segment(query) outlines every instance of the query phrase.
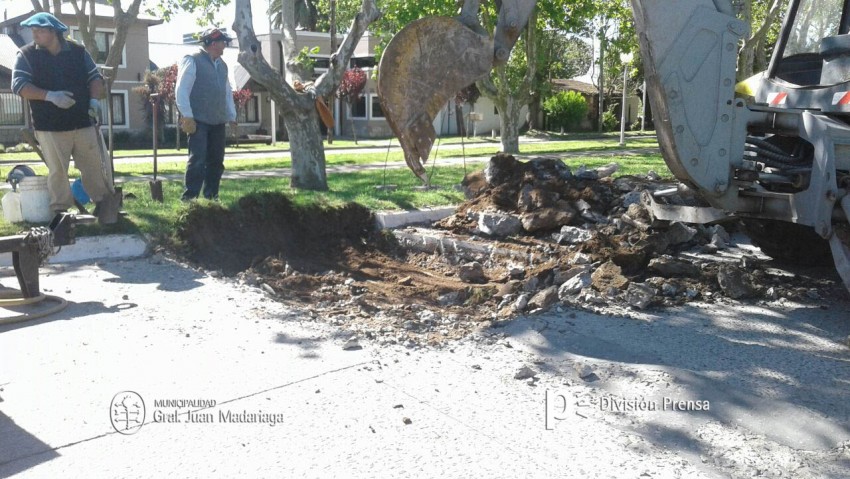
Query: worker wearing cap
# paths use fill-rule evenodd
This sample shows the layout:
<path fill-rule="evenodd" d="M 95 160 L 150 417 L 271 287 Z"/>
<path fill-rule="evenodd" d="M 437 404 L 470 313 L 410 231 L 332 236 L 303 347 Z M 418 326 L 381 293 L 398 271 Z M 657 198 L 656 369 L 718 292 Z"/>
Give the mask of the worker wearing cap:
<path fill-rule="evenodd" d="M 42 12 L 34 15 L 23 21 L 22 26 L 31 28 L 33 41 L 19 50 L 12 75 L 12 91 L 29 101 L 35 133 L 49 170 L 48 183 L 51 209 L 57 212 L 64 211 L 74 205 L 74 199 L 69 185 L 68 172 L 71 156 L 82 175 L 83 186 L 93 201 L 98 202 L 112 191 L 111 173 L 96 135 L 100 134 L 94 125 L 99 114 L 100 105 L 98 100 L 104 93 L 103 79 L 90 55 L 81 45 L 62 37 L 69 28 L 51 14 Z"/>
<path fill-rule="evenodd" d="M 200 38 L 202 46 L 196 53 L 185 56 L 179 65 L 176 86 L 176 104 L 182 117 L 181 127 L 189 135 L 188 148 L 189 155 L 185 177 L 185 187 L 182 197 L 184 201 L 195 199 L 202 193 L 205 198 L 214 200 L 218 198 L 220 181 L 224 168 L 224 157 L 227 122 L 235 126 L 236 112 L 231 86 L 228 80 L 228 67 L 221 58 L 225 48 L 232 39 L 219 29 L 213 28 L 205 31 Z"/>

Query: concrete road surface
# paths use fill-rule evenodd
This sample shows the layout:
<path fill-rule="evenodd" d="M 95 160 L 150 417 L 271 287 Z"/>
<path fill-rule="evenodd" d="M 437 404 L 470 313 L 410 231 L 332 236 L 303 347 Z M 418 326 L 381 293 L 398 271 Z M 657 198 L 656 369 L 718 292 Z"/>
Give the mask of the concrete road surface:
<path fill-rule="evenodd" d="M 42 289 L 70 301 L 65 311 L 40 319 L 0 327 L 0 477 L 69 478 L 153 477 L 530 478 L 850 477 L 850 366 L 848 301 L 829 303 L 706 304 L 621 317 L 601 316 L 569 309 L 525 317 L 442 348 L 382 347 L 361 339 L 361 349 L 345 350 L 347 336 L 304 310 L 277 304 L 262 291 L 155 257 L 57 265 L 42 269 Z M 2 285 L 17 286 L 7 269 Z M 526 366 L 528 378 L 514 378 Z"/>

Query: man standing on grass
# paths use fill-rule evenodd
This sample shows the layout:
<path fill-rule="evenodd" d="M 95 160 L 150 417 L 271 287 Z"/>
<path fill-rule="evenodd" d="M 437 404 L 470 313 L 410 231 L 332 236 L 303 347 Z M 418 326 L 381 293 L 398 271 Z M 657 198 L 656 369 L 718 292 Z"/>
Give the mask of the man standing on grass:
<path fill-rule="evenodd" d="M 185 188 L 181 198 L 185 202 L 199 197 L 203 185 L 203 197 L 212 200 L 218 199 L 220 181 L 224 170 L 224 158 L 227 122 L 236 127 L 236 111 L 231 88 L 228 79 L 228 67 L 221 58 L 225 48 L 232 39 L 219 29 L 213 28 L 205 31 L 200 38 L 203 47 L 194 54 L 185 56 L 179 65 L 176 86 L 176 104 L 182 116 L 181 127 L 189 135 L 188 148 L 189 155 L 185 177 Z"/>
<path fill-rule="evenodd" d="M 100 133 L 95 126 L 100 110 L 99 98 L 104 94 L 103 79 L 89 53 L 80 45 L 62 36 L 69 28 L 50 13 L 38 13 L 23 21 L 22 26 L 31 28 L 33 40 L 19 51 L 12 75 L 12 91 L 29 101 L 36 138 L 39 143 L 49 170 L 48 183 L 51 210 L 61 213 L 75 204 L 69 183 L 68 172 L 71 156 L 82 175 L 83 186 L 96 205 L 113 192 L 111 170 L 97 137 Z"/>

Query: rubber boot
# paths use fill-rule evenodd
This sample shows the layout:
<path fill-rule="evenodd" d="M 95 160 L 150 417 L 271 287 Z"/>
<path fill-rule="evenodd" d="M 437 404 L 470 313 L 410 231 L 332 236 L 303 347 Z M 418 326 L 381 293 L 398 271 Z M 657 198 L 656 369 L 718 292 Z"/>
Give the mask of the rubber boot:
<path fill-rule="evenodd" d="M 114 193 L 108 193 L 95 207 L 94 213 L 98 220 L 99 224 L 107 225 L 116 223 L 118 220 L 120 210 L 122 205 L 123 197 L 121 190 L 117 187 Z"/>

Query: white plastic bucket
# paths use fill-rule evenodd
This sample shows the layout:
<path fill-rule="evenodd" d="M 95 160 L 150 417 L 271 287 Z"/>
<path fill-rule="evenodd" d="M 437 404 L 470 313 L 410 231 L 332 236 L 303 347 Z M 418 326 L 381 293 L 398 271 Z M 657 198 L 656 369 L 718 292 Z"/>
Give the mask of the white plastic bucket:
<path fill-rule="evenodd" d="M 17 191 L 9 191 L 2 197 L 2 208 L 5 220 L 11 223 L 18 223 L 23 221 L 21 210 L 20 195 Z"/>
<path fill-rule="evenodd" d="M 50 197 L 48 189 L 46 176 L 32 176 L 23 178 L 18 185 L 18 189 L 20 193 L 20 198 L 21 214 L 24 221 L 35 223 L 41 223 L 50 221 L 54 215 L 50 208 Z"/>

